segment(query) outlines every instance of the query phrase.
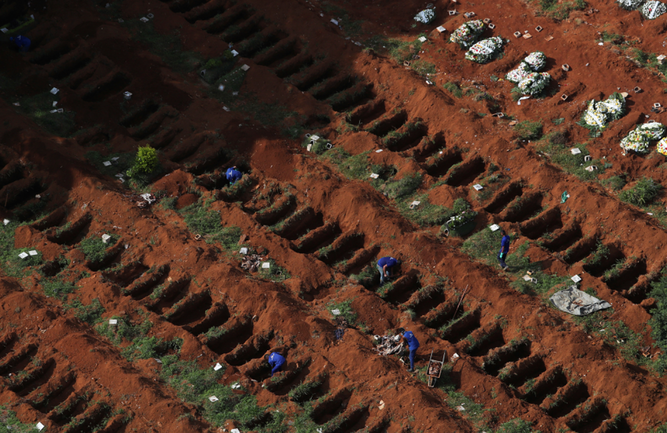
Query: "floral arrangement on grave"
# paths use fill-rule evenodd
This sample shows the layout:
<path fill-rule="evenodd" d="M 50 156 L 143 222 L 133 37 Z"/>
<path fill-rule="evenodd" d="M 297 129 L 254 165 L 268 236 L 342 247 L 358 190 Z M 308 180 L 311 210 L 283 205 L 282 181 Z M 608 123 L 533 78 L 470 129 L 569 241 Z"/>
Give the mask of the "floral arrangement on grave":
<path fill-rule="evenodd" d="M 450 37 L 450 42 L 457 43 L 462 48 L 467 49 L 478 41 L 485 28 L 485 23 L 481 20 L 472 20 L 463 24 L 452 33 Z"/>
<path fill-rule="evenodd" d="M 542 52 L 537 51 L 530 54 L 521 62 L 517 68 L 509 72 L 506 76 L 507 80 L 516 84 L 523 95 L 536 95 L 542 93 L 549 84 L 551 79 L 550 73 L 539 73 L 546 65 L 546 55 Z"/>
<path fill-rule="evenodd" d="M 625 113 L 625 100 L 624 96 L 616 92 L 603 101 L 598 102 L 591 100 L 583 114 L 579 124 L 593 131 L 599 132 L 607 127 L 609 122 L 621 118 Z"/>
<path fill-rule="evenodd" d="M 663 155 L 667 156 L 667 136 L 666 138 L 662 138 L 657 144 L 657 152 Z"/>
<path fill-rule="evenodd" d="M 491 37 L 475 44 L 466 52 L 465 57 L 468 60 L 483 64 L 487 63 L 496 58 L 501 51 L 504 43 L 504 40 L 500 37 Z"/>
<path fill-rule="evenodd" d="M 665 134 L 666 128 L 663 124 L 653 121 L 638 126 L 633 130 L 624 138 L 620 141 L 620 147 L 624 150 L 624 154 L 629 151 L 633 151 L 640 154 L 646 154 L 649 150 L 650 141 L 660 140 Z M 660 153 L 660 148 L 657 149 Z"/>
<path fill-rule="evenodd" d="M 627 10 L 635 10 L 639 8 L 644 2 L 646 0 L 617 0 L 617 2 L 621 8 L 623 8 Z"/>
<path fill-rule="evenodd" d="M 667 6 L 661 2 L 657 1 L 651 1 L 648 1 L 641 7 L 640 12 L 645 19 L 649 19 L 651 20 L 655 19 L 663 14 L 667 11 Z"/>
<path fill-rule="evenodd" d="M 435 8 L 431 8 L 433 9 L 427 9 L 423 10 L 417 14 L 414 18 L 414 20 L 422 23 L 427 24 L 431 23 L 435 18 Z"/>

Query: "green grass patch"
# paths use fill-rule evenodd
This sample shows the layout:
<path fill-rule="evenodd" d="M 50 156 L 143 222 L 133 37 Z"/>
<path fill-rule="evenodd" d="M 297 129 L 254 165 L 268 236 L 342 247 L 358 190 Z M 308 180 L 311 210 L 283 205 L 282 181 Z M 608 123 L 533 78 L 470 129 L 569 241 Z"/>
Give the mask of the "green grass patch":
<path fill-rule="evenodd" d="M 541 152 L 555 164 L 565 171 L 585 181 L 590 181 L 597 180 L 598 176 L 604 174 L 607 168 L 611 168 L 611 164 L 602 159 L 596 159 L 589 161 L 585 161 L 585 157 L 589 155 L 586 144 L 576 144 L 571 147 L 580 149 L 581 153 L 575 155 L 571 153 L 571 149 L 556 143 L 552 143 L 553 140 L 546 139 L 537 144 L 537 149 Z M 585 168 L 594 165 L 598 170 L 589 171 Z"/>
<path fill-rule="evenodd" d="M 454 97 L 460 98 L 463 96 L 463 92 L 459 86 L 459 85 L 453 82 L 447 82 L 443 84 L 443 88 L 450 92 Z"/>
<path fill-rule="evenodd" d="M 18 97 L 16 98 L 20 105 L 16 110 L 30 117 L 43 129 L 51 134 L 62 137 L 69 137 L 74 133 L 76 125 L 74 120 L 75 116 L 74 112 L 68 111 L 52 113 L 51 111 L 59 109 L 53 106 L 53 102 L 61 99 L 56 95 L 51 94 L 49 90 L 30 96 Z"/>
<path fill-rule="evenodd" d="M 539 121 L 534 121 L 536 122 L 526 120 L 518 123 L 514 126 L 514 130 L 516 133 L 519 139 L 526 140 L 536 140 L 542 137 L 542 123 Z"/>
<path fill-rule="evenodd" d="M 400 64 L 406 61 L 411 61 L 415 55 L 421 51 L 422 44 L 419 40 L 420 37 L 426 37 L 426 34 L 420 34 L 413 40 L 409 41 L 394 38 L 388 39 L 384 45 L 392 58 Z"/>
<path fill-rule="evenodd" d="M 91 325 L 95 325 L 101 321 L 101 317 L 105 310 L 98 298 L 94 298 L 89 305 L 84 305 L 79 299 L 75 299 L 69 304 L 65 305 L 65 310 L 74 310 L 74 313 L 77 318 Z"/>
<path fill-rule="evenodd" d="M 171 69 L 181 74 L 189 73 L 195 69 L 197 65 L 203 61 L 203 57 L 198 53 L 185 50 L 181 42 L 180 32 L 175 31 L 171 34 L 162 34 L 156 31 L 152 21 L 144 23 L 137 19 L 125 20 L 124 24 L 128 29 L 133 39 L 145 45 L 149 51 L 157 56 Z"/>
<path fill-rule="evenodd" d="M 201 235 L 207 243 L 220 243 L 227 252 L 235 249 L 242 234 L 241 229 L 235 226 L 226 227 L 222 226 L 220 212 L 210 209 L 210 204 L 199 198 L 199 201 L 182 209 L 181 212 L 191 233 Z"/>
<path fill-rule="evenodd" d="M 353 300 L 349 299 L 344 301 L 340 302 L 329 301 L 326 306 L 327 310 L 331 313 L 332 318 L 334 319 L 337 317 L 330 311 L 335 310 L 339 310 L 340 312 L 339 316 L 344 317 L 350 326 L 355 326 L 358 316 L 358 315 L 351 305 Z"/>
<path fill-rule="evenodd" d="M 116 234 L 109 234 L 110 237 L 105 244 L 100 235 L 91 235 L 81 241 L 78 248 L 80 250 L 84 253 L 86 260 L 87 260 L 96 265 L 101 263 L 106 256 L 106 250 L 117 242 L 119 238 Z"/>
<path fill-rule="evenodd" d="M 268 269 L 261 267 L 258 270 L 258 275 L 262 278 L 275 282 L 281 282 L 291 278 L 290 274 L 288 272 L 285 268 L 278 266 L 273 259 L 268 259 L 265 261 L 270 263 L 270 268 Z"/>
<path fill-rule="evenodd" d="M 570 12 L 578 10 L 582 10 L 586 8 L 587 4 L 584 0 L 563 1 L 561 2 L 557 0 L 539 0 L 539 5 L 540 9 L 536 15 L 543 16 L 556 20 L 566 20 L 569 16 Z"/>
<path fill-rule="evenodd" d="M 408 219 L 423 227 L 443 224 L 447 220 L 454 215 L 453 211 L 443 206 L 434 204 L 429 201 L 427 194 L 419 194 L 409 199 L 397 203 L 397 207 L 403 216 Z M 410 209 L 410 205 L 413 200 L 420 201 L 420 205 L 413 209 Z"/>
<path fill-rule="evenodd" d="M 25 424 L 19 421 L 14 411 L 12 411 L 5 406 L 0 406 L 0 433 L 32 433 L 36 431 L 35 425 L 31 423 L 32 424 Z"/>
<path fill-rule="evenodd" d="M 621 201 L 632 204 L 636 206 L 641 207 L 651 204 L 658 196 L 663 188 L 661 184 L 648 177 L 644 177 L 638 181 L 631 187 L 620 192 L 618 196 Z"/>

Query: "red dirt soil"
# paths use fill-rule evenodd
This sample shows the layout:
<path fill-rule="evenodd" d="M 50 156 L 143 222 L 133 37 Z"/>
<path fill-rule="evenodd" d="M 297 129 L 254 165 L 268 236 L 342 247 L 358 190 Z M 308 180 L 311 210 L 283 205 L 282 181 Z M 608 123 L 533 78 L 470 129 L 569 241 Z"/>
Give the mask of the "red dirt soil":
<path fill-rule="evenodd" d="M 645 52 L 662 53 L 664 17 L 651 22 L 610 2 L 593 1 L 561 22 L 536 15 L 536 2 L 436 2 L 436 23 L 412 26 L 425 1 L 199 1 L 131 2 L 31 3 L 31 10 L 11 2 L 0 8 L 0 17 L 9 20 L 29 11 L 37 21 L 27 32 L 34 45 L 24 55 L 0 44 L 0 76 L 2 82 L 0 106 L 0 218 L 11 219 L 15 248 L 37 248 L 45 262 L 68 258 L 63 275 L 82 275 L 76 291 L 63 300 L 45 296 L 42 285 L 49 279 L 35 269 L 20 278 L 3 277 L 0 286 L 0 369 L 3 379 L 0 401 L 26 423 L 44 422 L 50 431 L 68 431 L 71 420 L 110 418 L 99 431 L 223 431 L 203 417 L 199 405 L 184 403 L 159 376 L 161 366 L 153 359 L 129 362 L 115 345 L 78 318 L 68 305 L 77 297 L 85 306 L 97 299 L 104 309 L 102 319 L 126 315 L 138 322 L 144 314 L 153 324 L 150 336 L 184 339 L 179 357 L 209 369 L 218 362 L 225 365 L 224 385 L 239 381 L 260 405 L 274 405 L 291 419 L 304 410 L 286 395 L 301 382 L 328 375 L 319 395 L 325 396 L 315 420 L 320 426 L 339 413 L 350 415 L 350 424 L 334 431 L 473 432 L 521 417 L 543 433 L 568 428 L 578 432 L 647 431 L 666 422 L 665 378 L 624 358 L 620 350 L 537 296 L 520 293 L 510 284 L 523 277 L 474 260 L 460 250 L 463 240 L 439 236 L 438 226 L 420 227 L 398 212 L 398 204 L 366 181 L 347 178 L 331 160 L 315 156 L 283 132 L 298 125 L 352 155 L 370 151 L 367 163 L 396 167 L 396 180 L 416 172 L 424 176 L 420 189 L 433 204 L 451 207 L 456 198 L 466 198 L 478 212 L 476 232 L 495 222 L 514 235 L 512 253 L 529 241 L 526 256 L 546 273 L 582 277 L 581 285 L 614 305 L 610 319 L 622 321 L 651 346 L 649 285 L 663 268 L 667 232 L 655 218 L 619 200 L 615 191 L 566 173 L 532 142 L 518 140 L 508 118 L 543 121 L 544 132 L 565 131 L 569 144 L 587 142 L 590 154 L 611 164 L 599 178 L 627 173 L 628 183 L 647 175 L 664 185 L 667 177 L 661 156 L 622 156 L 618 143 L 638 122 L 667 119 L 649 110 L 662 94 L 662 76 L 629 62 L 617 46 L 600 40 L 600 32 L 623 34 Z M 207 27 L 239 8 L 248 8 L 230 27 L 249 30 L 233 39 L 234 48 L 275 26 L 281 36 L 262 48 L 276 47 L 293 37 L 295 47 L 270 59 L 267 51 L 240 56 L 236 66 L 250 66 L 237 96 L 220 95 L 198 75 L 205 63 L 193 61 L 182 74 L 134 39 L 127 25 L 150 13 L 156 34 L 177 35 L 183 48 L 205 59 L 222 56 L 232 30 L 217 34 Z M 466 398 L 489 409 L 479 421 L 440 387 L 432 388 L 406 371 L 398 356 L 378 357 L 371 337 L 401 327 L 412 330 L 421 342 L 416 367 L 425 369 L 430 353 L 460 356 L 443 375 Z M 275 283 L 240 268 L 241 256 L 189 229 L 180 210 L 202 199 L 220 215 L 221 226 L 237 226 L 247 238 L 243 244 L 262 251 L 290 276 Z M 137 207 L 138 194 L 101 165 L 88 162 L 91 150 L 106 155 L 130 155 L 146 143 L 157 147 L 164 172 L 146 188 L 170 206 Z M 469 62 L 447 36 L 463 22 L 466 10 L 497 24 L 492 34 L 510 38 L 501 58 L 484 66 Z M 544 51 L 553 80 L 552 96 L 515 103 L 510 96 L 511 85 L 501 79 L 531 51 Z M 12 103 L 54 88 L 60 88 L 58 106 L 74 116 L 75 130 L 65 138 L 52 135 Z M 366 49 L 354 43 L 374 35 L 411 41 L 423 32 L 429 36 L 418 55 L 437 71 L 427 79 L 391 59 L 383 49 Z M 587 130 L 576 124 L 588 100 L 629 91 L 628 113 L 590 142 Z M 387 254 L 403 257 L 402 273 L 388 293 L 349 277 Z M 282 388 L 270 390 L 270 379 L 257 374 L 263 356 L 276 348 L 286 353 L 290 372 L 310 358 L 310 364 Z M 598 241 L 637 264 L 616 281 L 603 279 L 616 260 L 599 270 L 584 265 Z M 394 117 L 387 132 L 420 118 L 425 129 L 399 150 L 386 146 L 383 136 L 365 130 L 375 121 Z M 163 265 L 165 283 L 182 282 L 173 298 L 133 294 L 125 290 Z M 82 238 L 111 233 L 119 238 L 103 265 L 91 266 L 80 249 Z M 215 344 L 197 327 L 219 305 L 232 313 L 214 324 L 218 328 L 241 324 L 246 331 Z M 335 342 L 332 305 L 349 300 L 358 324 Z M 221 175 L 233 163 L 245 170 L 248 187 L 235 197 Z M 492 95 L 496 102 L 455 97 L 441 86 L 448 82 Z M 37 223 L 13 225 L 31 207 L 44 200 L 46 218 Z M 370 86 L 362 96 L 339 108 L 334 97 L 361 83 Z M 500 183 L 484 183 L 492 194 L 480 195 L 471 186 L 488 179 L 494 166 Z M 583 252 L 575 261 L 564 254 L 570 246 Z M 64 415 L 53 409 L 64 401 L 74 408 Z M 516 31 L 531 31 L 532 39 L 514 39 Z M 359 26 L 355 33 L 345 33 L 349 21 Z M 275 203 L 292 203 L 274 215 Z M 464 287 L 471 290 L 457 309 Z M 132 418 L 122 424 L 120 408 Z M 436 136 L 436 147 L 421 140 Z M 15 382 L 27 373 L 36 380 Z M 554 227 L 541 232 L 541 220 Z M 518 212 L 511 203 L 528 203 Z M 442 166 L 434 166 L 442 149 Z M 561 204 L 563 190 L 571 196 Z"/>

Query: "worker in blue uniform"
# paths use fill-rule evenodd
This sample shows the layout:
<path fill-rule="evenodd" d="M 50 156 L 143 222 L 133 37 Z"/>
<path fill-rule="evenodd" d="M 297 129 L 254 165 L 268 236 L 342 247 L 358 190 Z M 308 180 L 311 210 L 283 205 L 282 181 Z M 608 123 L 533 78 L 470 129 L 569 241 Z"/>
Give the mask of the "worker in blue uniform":
<path fill-rule="evenodd" d="M 509 251 L 510 242 L 510 238 L 504 230 L 501 230 L 502 239 L 501 240 L 501 248 L 499 253 L 498 258 L 500 265 L 503 270 L 507 271 L 509 267 L 505 262 L 507 255 Z"/>
<path fill-rule="evenodd" d="M 405 331 L 404 328 L 399 328 L 397 331 L 407 343 L 409 350 L 409 354 L 410 368 L 407 372 L 414 372 L 414 361 L 416 354 L 417 350 L 420 345 L 417 339 L 411 331 Z"/>
<path fill-rule="evenodd" d="M 242 178 L 243 174 L 235 168 L 237 167 L 235 166 L 228 168 L 226 172 L 226 178 L 232 185 Z"/>
<path fill-rule="evenodd" d="M 267 356 L 267 360 L 272 369 L 271 376 L 280 371 L 285 363 L 286 363 L 286 359 L 280 354 L 276 352 L 274 352 Z"/>
<path fill-rule="evenodd" d="M 24 36 L 20 35 L 15 37 L 10 37 L 10 41 L 14 43 L 21 52 L 26 52 L 28 51 L 31 44 L 31 40 Z"/>
<path fill-rule="evenodd" d="M 383 285 L 387 279 L 387 282 L 393 275 L 393 271 L 394 267 L 401 264 L 401 261 L 396 259 L 392 257 L 382 257 L 377 263 L 377 267 L 380 274 L 380 281 Z"/>

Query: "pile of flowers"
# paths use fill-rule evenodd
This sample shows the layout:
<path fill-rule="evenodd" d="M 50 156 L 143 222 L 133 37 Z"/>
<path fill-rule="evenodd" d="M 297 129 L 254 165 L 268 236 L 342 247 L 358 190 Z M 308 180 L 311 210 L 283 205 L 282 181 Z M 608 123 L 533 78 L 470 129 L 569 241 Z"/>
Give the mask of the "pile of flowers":
<path fill-rule="evenodd" d="M 598 102 L 591 100 L 583 114 L 580 124 L 586 128 L 596 131 L 603 130 L 612 120 L 616 120 L 622 117 L 625 111 L 625 98 L 619 93 L 614 93 L 607 98 L 606 100 Z"/>
<path fill-rule="evenodd" d="M 646 0 L 616 0 L 619 5 L 619 6 L 627 10 L 635 10 L 641 6 L 644 2 Z"/>
<path fill-rule="evenodd" d="M 491 37 L 475 44 L 465 53 L 465 59 L 479 63 L 487 63 L 495 58 L 503 47 L 504 41 L 501 37 Z"/>
<path fill-rule="evenodd" d="M 506 76 L 507 80 L 516 84 L 523 95 L 534 95 L 539 94 L 550 84 L 550 74 L 546 73 L 539 73 L 546 65 L 546 55 L 541 52 L 537 51 L 530 54 L 521 62 L 517 68 L 509 72 Z"/>
<path fill-rule="evenodd" d="M 662 139 L 667 128 L 662 124 L 654 121 L 640 125 L 630 132 L 626 137 L 621 140 L 620 145 L 624 152 L 631 150 L 637 153 L 643 154 L 648 153 L 650 141 Z M 664 154 L 661 150 L 660 144 L 664 140 L 661 140 L 658 147 L 658 151 Z"/>
<path fill-rule="evenodd" d="M 523 95 L 538 95 L 542 93 L 545 88 L 549 85 L 550 81 L 550 74 L 545 72 L 540 73 L 538 72 L 531 72 L 519 82 L 517 85 Z"/>
<path fill-rule="evenodd" d="M 657 144 L 657 152 L 661 154 L 667 156 L 667 136 L 666 138 L 662 138 Z"/>
<path fill-rule="evenodd" d="M 432 9 L 426 9 L 418 13 L 414 18 L 414 20 L 425 24 L 429 24 L 430 23 L 434 20 L 435 16 L 435 10 L 434 8 Z"/>
<path fill-rule="evenodd" d="M 463 24 L 452 33 L 450 37 L 450 41 L 459 44 L 461 47 L 466 49 L 476 43 L 483 32 L 486 25 L 480 20 L 473 20 Z"/>
<path fill-rule="evenodd" d="M 651 0 L 646 2 L 641 8 L 640 13 L 647 19 L 655 19 L 666 12 L 667 12 L 667 6 L 659 1 L 655 1 Z"/>

